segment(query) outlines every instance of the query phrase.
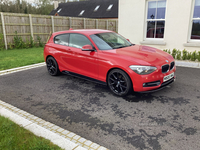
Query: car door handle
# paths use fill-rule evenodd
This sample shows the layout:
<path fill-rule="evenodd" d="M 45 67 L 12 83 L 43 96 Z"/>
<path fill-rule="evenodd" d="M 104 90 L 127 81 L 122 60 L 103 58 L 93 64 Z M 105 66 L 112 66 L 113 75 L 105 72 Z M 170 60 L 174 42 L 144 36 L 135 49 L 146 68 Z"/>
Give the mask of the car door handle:
<path fill-rule="evenodd" d="M 70 51 L 71 51 L 71 49 L 67 49 Z"/>

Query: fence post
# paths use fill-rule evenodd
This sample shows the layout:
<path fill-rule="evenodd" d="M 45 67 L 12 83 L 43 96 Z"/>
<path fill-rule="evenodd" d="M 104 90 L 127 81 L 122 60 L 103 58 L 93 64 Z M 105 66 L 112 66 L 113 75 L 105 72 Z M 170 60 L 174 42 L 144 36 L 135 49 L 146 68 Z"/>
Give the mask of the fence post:
<path fill-rule="evenodd" d="M 96 18 L 96 29 L 98 29 L 98 20 Z"/>
<path fill-rule="evenodd" d="M 106 22 L 106 28 L 108 31 L 108 19 Z"/>
<path fill-rule="evenodd" d="M 71 17 L 69 17 L 69 28 L 71 28 Z"/>
<path fill-rule="evenodd" d="M 32 20 L 32 16 L 33 15 L 29 14 L 30 25 L 31 35 L 34 41 L 33 29 Z"/>
<path fill-rule="evenodd" d="M 5 45 L 6 51 L 8 49 L 7 45 L 6 32 L 5 27 L 4 16 L 2 12 L 1 13 L 2 26 L 4 38 Z"/>
<path fill-rule="evenodd" d="M 55 32 L 54 27 L 54 18 L 55 17 L 51 16 L 52 24 L 52 32 L 54 33 Z"/>
<path fill-rule="evenodd" d="M 83 26 L 85 30 L 86 27 L 86 22 L 84 17 L 83 22 Z"/>

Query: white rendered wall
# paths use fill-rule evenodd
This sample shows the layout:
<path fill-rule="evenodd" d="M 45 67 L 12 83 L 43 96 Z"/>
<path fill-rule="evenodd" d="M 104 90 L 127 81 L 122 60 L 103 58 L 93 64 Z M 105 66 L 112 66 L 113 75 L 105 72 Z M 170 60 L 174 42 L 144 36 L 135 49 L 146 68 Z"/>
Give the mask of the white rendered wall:
<path fill-rule="evenodd" d="M 156 39 L 152 41 L 152 40 L 145 39 L 145 27 L 146 22 L 145 22 L 147 10 L 146 9 L 146 0 L 119 0 L 119 30 L 118 28 L 119 34 L 120 34 L 129 39 L 132 43 L 137 44 L 149 45 L 150 46 L 162 49 L 171 49 L 176 48 L 180 50 L 186 49 L 189 51 L 193 51 L 195 50 L 200 51 L 200 39 L 199 41 L 190 43 L 189 39 L 191 30 L 191 19 L 193 11 L 193 0 L 167 0 L 166 6 L 165 27 L 165 31 L 163 40 L 159 41 L 161 40 Z"/>

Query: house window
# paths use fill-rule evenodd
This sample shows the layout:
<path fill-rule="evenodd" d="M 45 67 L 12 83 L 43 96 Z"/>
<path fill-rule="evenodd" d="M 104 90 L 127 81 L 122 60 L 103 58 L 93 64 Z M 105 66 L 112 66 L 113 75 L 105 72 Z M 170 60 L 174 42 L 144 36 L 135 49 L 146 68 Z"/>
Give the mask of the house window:
<path fill-rule="evenodd" d="M 62 8 L 58 10 L 57 13 L 59 13 L 62 9 Z"/>
<path fill-rule="evenodd" d="M 166 2 L 166 0 L 160 0 L 156 1 L 148 1 L 147 16 L 147 23 L 146 38 L 162 38 L 164 37 L 165 21 Z"/>
<path fill-rule="evenodd" d="M 86 10 L 82 10 L 78 16 L 82 16 L 85 11 Z"/>
<path fill-rule="evenodd" d="M 192 26 L 191 39 L 200 40 L 200 0 L 195 0 L 194 11 L 193 17 L 192 20 Z"/>
<path fill-rule="evenodd" d="M 108 8 L 107 7 L 107 11 L 110 11 L 112 9 L 113 5 L 114 4 L 110 4 Z"/>
<path fill-rule="evenodd" d="M 96 8 L 94 10 L 95 13 L 99 8 L 101 6 L 100 5 L 96 6 Z"/>

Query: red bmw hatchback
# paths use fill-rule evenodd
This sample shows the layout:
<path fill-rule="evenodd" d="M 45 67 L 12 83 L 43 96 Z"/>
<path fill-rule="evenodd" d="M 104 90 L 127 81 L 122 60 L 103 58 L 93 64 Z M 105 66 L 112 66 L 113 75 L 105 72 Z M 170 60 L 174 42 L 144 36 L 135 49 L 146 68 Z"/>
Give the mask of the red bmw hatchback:
<path fill-rule="evenodd" d="M 67 74 L 84 78 L 107 85 L 113 93 L 119 96 L 126 96 L 130 91 L 141 92 L 150 92 L 158 90 L 170 84 L 175 81 L 175 74 L 176 69 L 175 62 L 172 56 L 161 50 L 155 48 L 133 44 L 118 34 L 112 31 L 95 29 L 89 29 L 85 30 L 70 30 L 53 33 L 51 37 L 45 46 L 44 51 L 44 58 L 46 62 L 48 71 L 50 75 L 55 76 L 61 72 Z"/>

